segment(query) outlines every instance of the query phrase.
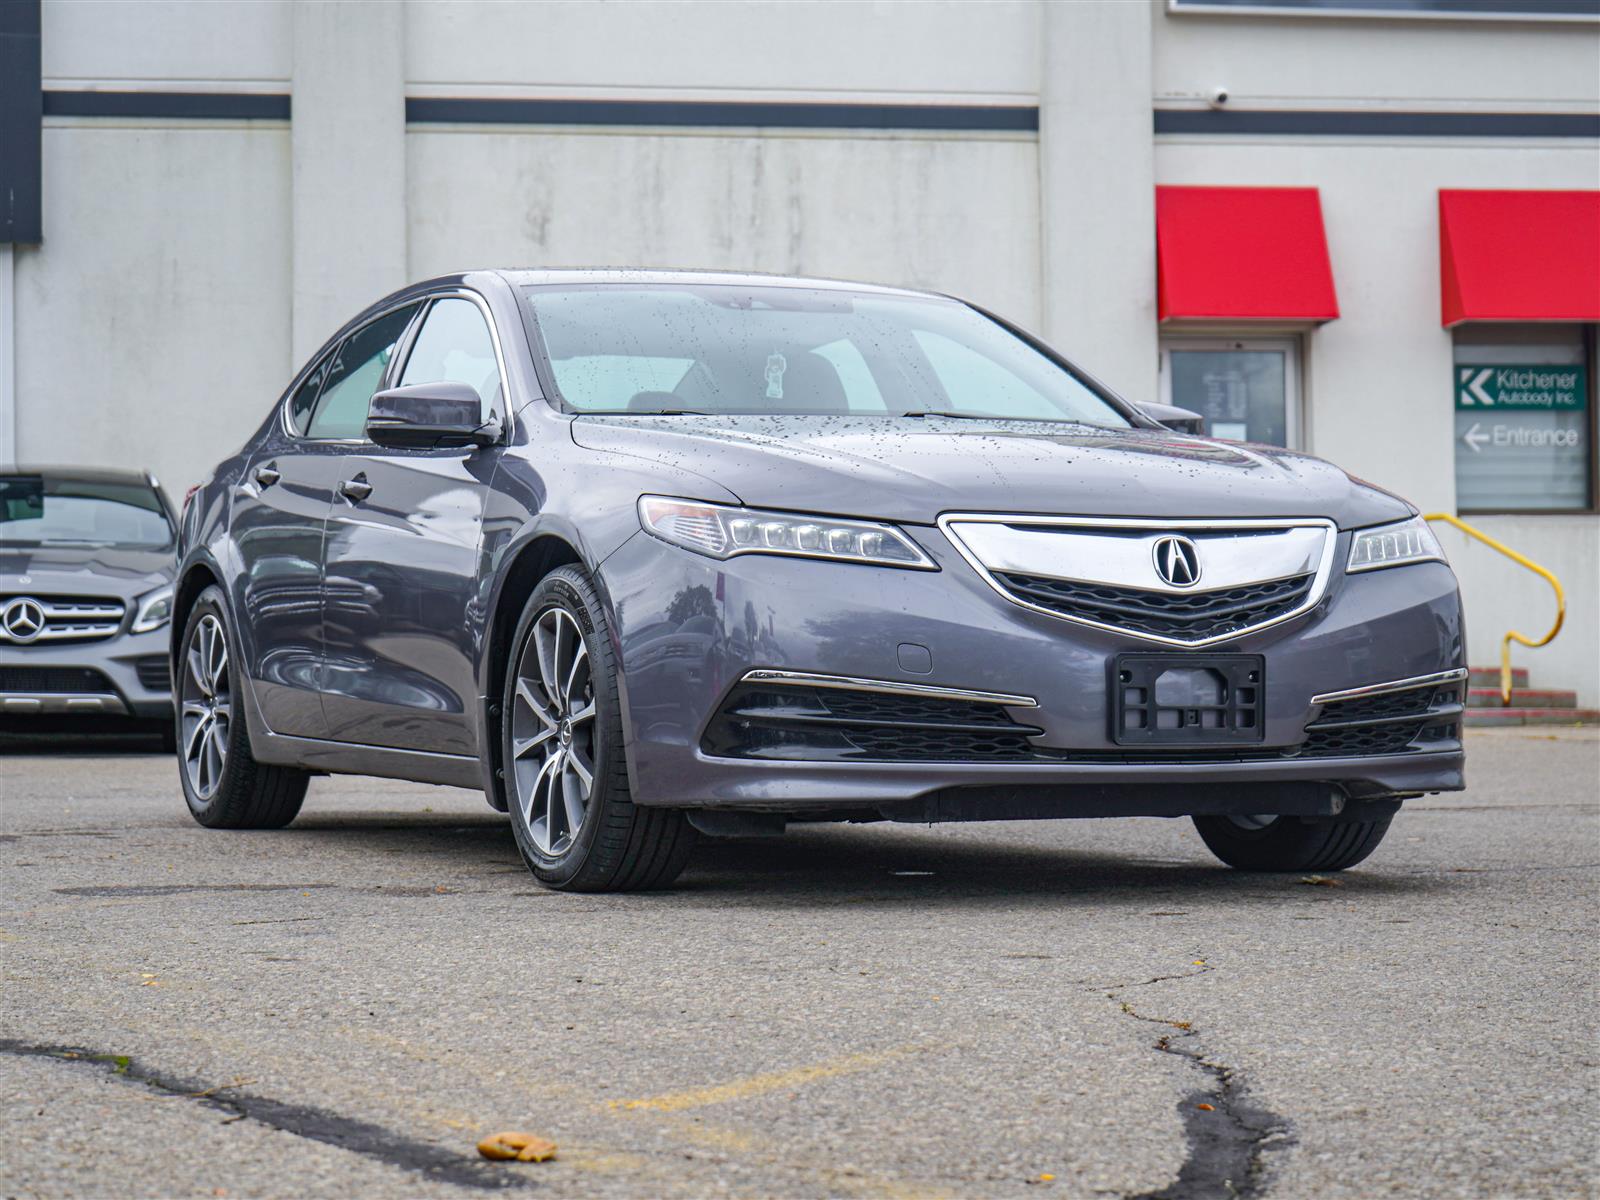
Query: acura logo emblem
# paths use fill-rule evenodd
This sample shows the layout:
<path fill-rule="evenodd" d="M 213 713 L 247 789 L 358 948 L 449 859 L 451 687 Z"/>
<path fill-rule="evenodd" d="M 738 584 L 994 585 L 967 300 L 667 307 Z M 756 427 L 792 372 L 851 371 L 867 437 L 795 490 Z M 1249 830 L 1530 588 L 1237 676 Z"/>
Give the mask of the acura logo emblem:
<path fill-rule="evenodd" d="M 1159 538 L 1154 544 L 1153 553 L 1155 570 L 1159 578 L 1172 587 L 1190 587 L 1197 583 L 1201 573 L 1197 548 L 1194 542 L 1186 537 L 1171 535 Z"/>
<path fill-rule="evenodd" d="M 27 597 L 20 597 L 9 602 L 0 613 L 0 626 L 14 642 L 29 642 L 38 637 L 45 627 L 45 616 L 43 608 L 37 600 Z"/>

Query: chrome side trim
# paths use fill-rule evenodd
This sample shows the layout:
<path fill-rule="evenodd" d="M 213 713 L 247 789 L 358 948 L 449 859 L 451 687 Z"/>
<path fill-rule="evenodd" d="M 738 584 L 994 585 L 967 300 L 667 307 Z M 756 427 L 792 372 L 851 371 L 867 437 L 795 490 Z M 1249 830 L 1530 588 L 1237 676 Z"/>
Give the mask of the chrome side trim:
<path fill-rule="evenodd" d="M 1370 697 L 1455 682 L 1465 681 L 1469 675 L 1465 668 L 1451 670 L 1389 682 L 1381 683 L 1312 696 L 1310 703 L 1316 705 L 1332 702 Z"/>
<path fill-rule="evenodd" d="M 938 526 L 952 546 L 992 589 L 1014 604 L 1049 617 L 1148 642 L 1183 648 L 1194 648 L 1237 640 L 1293 619 L 1315 608 L 1323 599 L 1332 576 L 1339 530 L 1333 521 L 1325 518 L 1212 519 L 1208 518 L 1110 518 L 981 513 L 945 513 L 938 518 Z M 1221 635 L 1191 640 L 1148 633 L 1058 612 L 1019 597 L 1002 583 L 964 542 L 952 526 L 961 523 L 1144 530 L 1177 532 L 1270 530 L 1311 527 L 1326 531 L 1310 588 L 1298 606 L 1274 618 Z"/>
<path fill-rule="evenodd" d="M 739 682 L 783 684 L 845 690 L 860 690 L 887 694 L 969 701 L 1015 707 L 1038 708 L 1038 701 L 1034 698 L 1020 695 L 862 678 L 815 674 L 773 669 L 755 669 L 746 672 Z"/>
<path fill-rule="evenodd" d="M 36 714 L 41 713 L 124 713 L 128 711 L 119 696 L 111 694 L 40 693 L 0 693 L 0 711 L 8 713 Z"/>

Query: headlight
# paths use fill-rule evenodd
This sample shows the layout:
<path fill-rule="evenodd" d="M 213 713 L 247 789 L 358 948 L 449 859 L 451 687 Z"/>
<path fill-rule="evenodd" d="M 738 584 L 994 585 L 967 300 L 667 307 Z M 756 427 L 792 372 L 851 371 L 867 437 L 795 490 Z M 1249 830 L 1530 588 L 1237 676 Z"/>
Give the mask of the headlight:
<path fill-rule="evenodd" d="M 143 597 L 139 603 L 131 629 L 132 633 L 144 633 L 153 631 L 165 625 L 171 617 L 174 594 L 174 587 L 168 586 L 152 592 Z"/>
<path fill-rule="evenodd" d="M 1404 521 L 1359 531 L 1354 536 L 1346 568 L 1349 573 L 1425 561 L 1447 561 L 1442 548 L 1428 524 L 1421 516 Z"/>
<path fill-rule="evenodd" d="M 813 517 L 647 495 L 640 498 L 638 508 L 644 530 L 674 545 L 721 560 L 745 553 L 809 557 L 914 569 L 937 569 L 936 565 L 907 536 L 893 526 L 872 522 Z"/>

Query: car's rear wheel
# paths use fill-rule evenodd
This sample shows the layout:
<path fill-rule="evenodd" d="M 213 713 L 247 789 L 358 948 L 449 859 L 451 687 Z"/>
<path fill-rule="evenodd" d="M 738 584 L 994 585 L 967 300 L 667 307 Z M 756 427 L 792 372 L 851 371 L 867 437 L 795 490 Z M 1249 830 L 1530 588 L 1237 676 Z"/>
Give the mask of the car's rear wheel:
<path fill-rule="evenodd" d="M 615 663 L 604 612 L 592 584 L 580 569 L 568 565 L 545 577 L 530 596 L 516 630 L 502 703 L 502 749 L 507 800 L 519 850 L 533 874 L 548 887 L 578 891 L 624 891 L 666 886 L 683 870 L 693 845 L 694 833 L 681 812 L 634 806 L 629 789 Z"/>
<path fill-rule="evenodd" d="M 1360 863 L 1376 849 L 1390 826 L 1390 817 L 1369 821 L 1313 821 L 1296 817 L 1251 815 L 1247 816 L 1194 816 L 1196 829 L 1210 850 L 1226 864 L 1244 870 L 1274 872 L 1339 871 Z"/>
<path fill-rule="evenodd" d="M 213 828 L 280 828 L 292 822 L 302 806 L 309 776 L 299 769 L 258 763 L 253 756 L 235 681 L 238 659 L 221 590 L 212 585 L 201 593 L 187 619 L 177 670 L 176 740 L 181 783 L 190 812 L 200 824 Z"/>

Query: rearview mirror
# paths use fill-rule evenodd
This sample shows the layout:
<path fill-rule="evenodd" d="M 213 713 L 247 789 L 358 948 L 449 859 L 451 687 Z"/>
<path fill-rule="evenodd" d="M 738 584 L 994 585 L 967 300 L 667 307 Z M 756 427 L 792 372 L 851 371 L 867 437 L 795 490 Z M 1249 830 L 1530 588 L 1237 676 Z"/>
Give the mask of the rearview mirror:
<path fill-rule="evenodd" d="M 1180 407 L 1152 402 L 1144 402 L 1137 405 L 1142 414 L 1167 428 L 1176 432 L 1203 435 L 1205 418 L 1200 414 Z"/>
<path fill-rule="evenodd" d="M 367 437 L 376 445 L 393 448 L 440 448 L 490 445 L 497 441 L 502 433 L 498 418 L 482 419 L 482 399 L 472 386 L 459 382 L 437 381 L 379 391 L 371 398 L 366 426 Z"/>

